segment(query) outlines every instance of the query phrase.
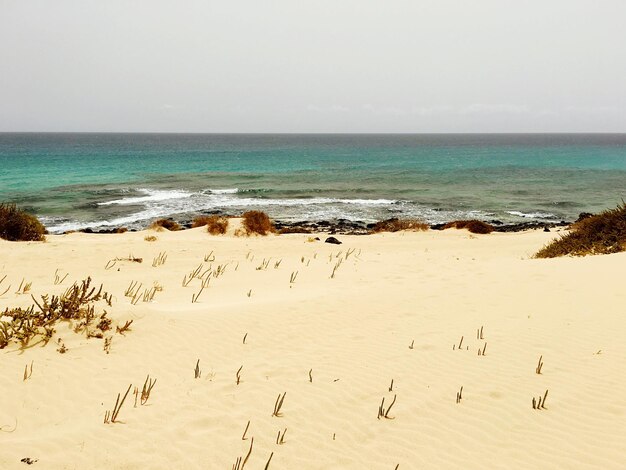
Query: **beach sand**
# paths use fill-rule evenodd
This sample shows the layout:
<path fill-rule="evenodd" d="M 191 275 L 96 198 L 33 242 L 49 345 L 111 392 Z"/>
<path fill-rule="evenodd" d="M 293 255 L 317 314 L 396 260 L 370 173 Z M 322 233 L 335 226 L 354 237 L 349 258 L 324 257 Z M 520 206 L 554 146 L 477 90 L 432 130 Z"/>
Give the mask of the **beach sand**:
<path fill-rule="evenodd" d="M 459 230 L 340 237 L 340 246 L 309 240 L 309 235 L 250 237 L 212 236 L 201 228 L 178 232 L 150 231 L 112 235 L 73 234 L 49 236 L 46 243 L 11 243 L 0 240 L 0 292 L 10 283 L 13 288 L 0 298 L 0 308 L 32 305 L 31 295 L 14 293 L 22 278 L 31 283 L 33 296 L 63 292 L 68 286 L 89 276 L 113 295 L 113 307 L 98 302 L 96 312 L 107 310 L 115 325 L 134 320 L 126 334 L 106 332 L 112 339 L 108 355 L 101 340 L 74 333 L 69 324 L 59 324 L 52 342 L 21 351 L 14 343 L 0 352 L 0 469 L 25 468 L 24 457 L 35 461 L 32 468 L 53 469 L 229 469 L 253 447 L 245 469 L 263 469 L 273 452 L 268 469 L 423 469 L 624 468 L 626 460 L 626 323 L 625 254 L 546 260 L 531 259 L 532 254 L 558 234 L 539 232 L 475 235 Z M 115 424 L 103 424 L 103 417 L 130 384 L 141 388 L 148 374 L 157 381 L 146 404 L 134 406 L 134 397 L 129 395 Z M 202 282 L 196 278 L 183 288 L 182 279 L 201 264 L 204 270 L 227 264 L 224 274 L 212 278 L 196 303 L 191 303 Z M 146 287 L 163 286 L 152 301 L 134 304 L 123 294 L 133 280 Z M 531 401 L 548 391 L 545 409 L 534 410 Z M 385 410 L 396 397 L 387 419 L 376 419 L 383 397 Z M 109 259 L 141 256 L 143 263 L 120 260 L 106 270 Z M 286 392 L 279 417 L 271 416 L 278 396 Z M 154 268 L 151 261 L 162 252 L 168 253 L 166 263 Z M 24 368 L 32 363 L 32 376 L 23 381 Z M 67 279 L 55 286 L 55 271 Z M 540 355 L 544 364 L 540 375 L 535 372 Z M 68 352 L 57 353 L 59 337 Z M 276 443 L 278 433 L 287 430 L 282 444 Z M 198 360 L 202 376 L 195 378 L 194 369 Z M 157 241 L 144 241 L 146 235 L 156 235 Z M 247 440 L 241 440 L 248 421 Z"/>

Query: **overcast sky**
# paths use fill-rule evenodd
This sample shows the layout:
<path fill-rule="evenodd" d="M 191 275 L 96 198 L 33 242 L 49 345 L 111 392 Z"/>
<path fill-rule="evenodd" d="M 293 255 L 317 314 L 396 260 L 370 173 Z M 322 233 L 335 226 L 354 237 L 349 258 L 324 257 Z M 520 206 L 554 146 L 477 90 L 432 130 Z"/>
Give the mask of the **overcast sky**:
<path fill-rule="evenodd" d="M 0 0 L 0 131 L 281 132 L 626 132 L 626 0 L 168 0 Z"/>

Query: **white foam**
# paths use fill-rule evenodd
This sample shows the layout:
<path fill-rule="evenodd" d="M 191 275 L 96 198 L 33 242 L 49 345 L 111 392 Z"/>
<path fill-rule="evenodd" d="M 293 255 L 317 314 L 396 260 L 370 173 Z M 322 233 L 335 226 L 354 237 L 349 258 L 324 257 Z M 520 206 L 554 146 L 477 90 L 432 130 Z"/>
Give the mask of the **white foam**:
<path fill-rule="evenodd" d="M 163 190 L 141 189 L 142 188 L 136 190 L 147 195 L 145 196 L 124 198 L 115 200 L 98 203 L 98 205 L 104 206 L 109 205 L 130 205 L 171 200 L 176 199 L 189 198 L 194 194 L 185 191 L 175 190 Z"/>
<path fill-rule="evenodd" d="M 239 188 L 227 188 L 225 189 L 209 189 L 205 191 L 209 193 L 212 194 L 235 194 L 239 192 Z"/>
<path fill-rule="evenodd" d="M 508 214 L 517 216 L 525 218 L 552 218 L 556 217 L 554 214 L 537 212 L 526 213 L 518 211 L 507 211 Z"/>

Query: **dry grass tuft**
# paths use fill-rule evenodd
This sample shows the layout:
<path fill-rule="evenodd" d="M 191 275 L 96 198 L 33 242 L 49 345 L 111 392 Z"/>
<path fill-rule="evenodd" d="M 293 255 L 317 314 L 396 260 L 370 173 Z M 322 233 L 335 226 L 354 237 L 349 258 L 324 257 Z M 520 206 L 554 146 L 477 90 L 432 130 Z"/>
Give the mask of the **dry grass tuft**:
<path fill-rule="evenodd" d="M 10 204 L 0 203 L 0 238 L 10 241 L 44 241 L 45 237 L 46 229 L 36 217 L 21 210 L 14 204 Z"/>
<path fill-rule="evenodd" d="M 143 237 L 145 238 L 143 239 L 148 242 L 153 242 L 157 240 L 157 237 L 152 235 L 151 235 Z"/>
<path fill-rule="evenodd" d="M 169 231 L 178 231 L 183 228 L 176 222 L 170 219 L 158 219 L 151 224 L 149 227 L 158 231 L 159 230 L 165 229 Z"/>
<path fill-rule="evenodd" d="M 403 219 L 393 218 L 386 220 L 377 222 L 372 230 L 373 233 L 386 232 L 394 232 L 406 230 L 415 231 L 425 231 L 429 229 L 429 225 L 417 219 Z"/>
<path fill-rule="evenodd" d="M 476 220 L 460 220 L 458 221 L 453 221 L 445 224 L 444 229 L 452 228 L 461 229 L 467 229 L 469 232 L 479 234 L 487 234 L 491 233 L 495 228 L 491 225 L 482 221 Z"/>
<path fill-rule="evenodd" d="M 268 215 L 261 211 L 247 211 L 242 216 L 242 221 L 243 227 L 247 235 L 253 234 L 266 235 L 269 233 L 275 232 L 275 228 Z"/>
<path fill-rule="evenodd" d="M 562 256 L 581 256 L 599 254 L 608 254 L 626 251 L 626 203 L 622 202 L 617 208 L 604 211 L 598 214 L 579 221 L 571 225 L 569 233 L 548 244 L 535 254 L 534 258 L 552 258 Z"/>

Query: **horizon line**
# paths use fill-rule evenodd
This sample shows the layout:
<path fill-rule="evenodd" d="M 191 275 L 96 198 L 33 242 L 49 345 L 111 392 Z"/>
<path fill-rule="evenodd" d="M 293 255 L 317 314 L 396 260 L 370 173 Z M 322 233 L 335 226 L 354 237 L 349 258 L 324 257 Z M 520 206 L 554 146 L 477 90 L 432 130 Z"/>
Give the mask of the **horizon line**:
<path fill-rule="evenodd" d="M 533 132 L 518 131 L 510 132 L 219 132 L 169 131 L 0 131 L 0 135 L 3 134 L 135 134 L 158 135 L 626 135 L 626 131 L 563 131 L 551 132 L 547 131 Z"/>

